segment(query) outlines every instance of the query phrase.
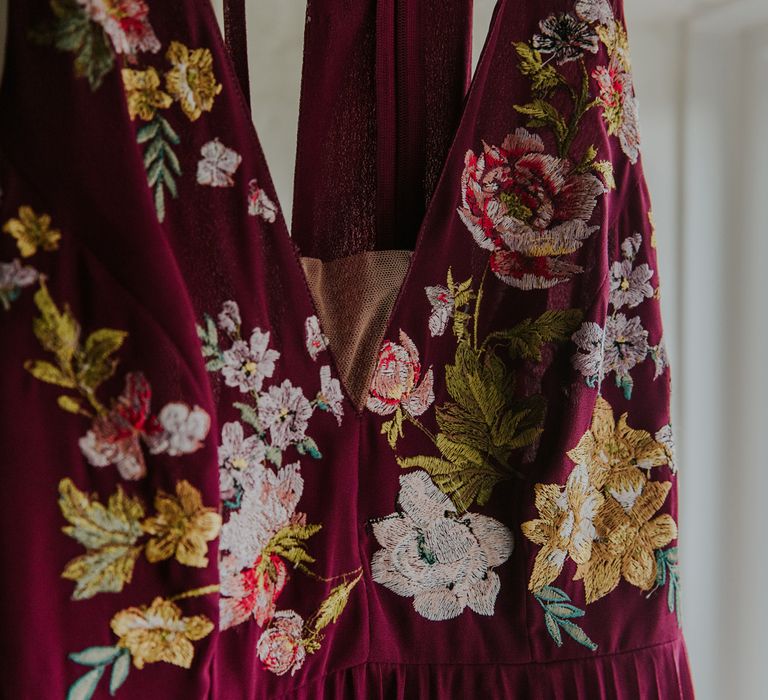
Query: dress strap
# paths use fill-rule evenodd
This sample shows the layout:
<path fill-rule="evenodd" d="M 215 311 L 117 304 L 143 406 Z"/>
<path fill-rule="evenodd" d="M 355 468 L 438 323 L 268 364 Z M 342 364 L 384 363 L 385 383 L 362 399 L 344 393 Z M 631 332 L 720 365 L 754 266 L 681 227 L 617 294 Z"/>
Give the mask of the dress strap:
<path fill-rule="evenodd" d="M 225 41 L 230 54 L 244 95 L 250 107 L 250 89 L 248 63 L 247 32 L 245 0 L 224 0 L 224 27 Z"/>

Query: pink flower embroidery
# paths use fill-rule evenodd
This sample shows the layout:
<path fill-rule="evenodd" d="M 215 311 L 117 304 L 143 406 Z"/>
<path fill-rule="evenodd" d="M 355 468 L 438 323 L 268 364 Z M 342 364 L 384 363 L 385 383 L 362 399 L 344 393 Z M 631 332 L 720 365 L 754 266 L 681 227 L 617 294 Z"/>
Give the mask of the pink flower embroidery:
<path fill-rule="evenodd" d="M 263 632 L 257 643 L 257 653 L 265 668 L 277 675 L 283 675 L 290 671 L 292 675 L 301 668 L 306 657 L 306 650 L 303 643 L 303 630 L 304 622 L 300 615 L 290 609 L 276 613 L 269 628 Z"/>
<path fill-rule="evenodd" d="M 619 57 L 613 56 L 608 67 L 602 66 L 595 69 L 592 74 L 598 84 L 600 90 L 599 99 L 603 109 L 603 116 L 608 128 L 608 133 L 618 137 L 622 149 L 633 165 L 638 161 L 640 144 L 638 106 L 631 75 L 626 69 Z"/>
<path fill-rule="evenodd" d="M 256 179 L 252 179 L 249 183 L 248 204 L 248 213 L 252 216 L 257 216 L 269 223 L 275 223 L 277 212 L 277 207 L 262 188 L 260 188 Z"/>
<path fill-rule="evenodd" d="M 576 173 L 570 160 L 546 154 L 543 139 L 520 128 L 507 136 L 500 147 L 485 145 L 480 156 L 468 150 L 462 181 L 462 207 L 457 211 L 479 246 L 491 252 L 491 269 L 497 277 L 510 286 L 523 289 L 540 289 L 553 287 L 581 271 L 581 267 L 562 261 L 559 256 L 574 253 L 598 227 L 588 225 L 599 196 L 605 192 L 599 178 L 587 173 Z"/>
<path fill-rule="evenodd" d="M 233 557 L 226 555 L 221 562 L 221 572 L 220 624 L 222 630 L 238 625 L 246 621 L 252 616 L 258 625 L 262 626 L 273 618 L 276 602 L 286 583 L 288 576 L 286 564 L 276 554 L 270 554 L 265 562 L 263 557 L 259 556 L 253 566 L 241 571 L 237 570 Z"/>
<path fill-rule="evenodd" d="M 143 0 L 78 0 L 79 4 L 83 7 L 90 18 L 102 26 L 112 43 L 116 53 L 121 54 L 133 55 L 141 52 L 150 52 L 154 53 L 160 50 L 161 45 L 148 20 L 149 9 Z"/>
<path fill-rule="evenodd" d="M 431 311 L 428 324 L 432 337 L 443 335 L 454 312 L 454 297 L 450 290 L 445 286 L 438 285 L 425 287 L 425 291 L 431 306 Z"/>
<path fill-rule="evenodd" d="M 431 367 L 422 378 L 422 369 L 417 348 L 408 336 L 401 329 L 400 334 L 400 345 L 388 340 L 382 346 L 374 373 L 367 404 L 368 409 L 380 415 L 388 415 L 394 413 L 399 406 L 412 416 L 422 415 L 434 401 L 433 384 L 433 373 Z"/>

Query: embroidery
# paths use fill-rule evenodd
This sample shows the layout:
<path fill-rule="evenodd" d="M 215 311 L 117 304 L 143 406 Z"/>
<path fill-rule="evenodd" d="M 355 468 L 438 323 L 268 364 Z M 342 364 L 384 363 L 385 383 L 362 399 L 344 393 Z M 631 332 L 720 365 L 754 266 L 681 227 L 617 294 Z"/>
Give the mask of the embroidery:
<path fill-rule="evenodd" d="M 655 298 L 655 290 L 651 283 L 654 272 L 647 263 L 637 265 L 635 261 L 642 244 L 642 236 L 636 233 L 621 244 L 622 260 L 614 262 L 610 269 L 609 315 L 604 328 L 594 321 L 583 322 L 581 328 L 571 337 L 578 350 L 572 359 L 573 366 L 583 375 L 588 386 L 597 387 L 608 374 L 615 373 L 615 385 L 622 390 L 626 399 L 631 399 L 634 385 L 632 374 L 634 368 L 649 358 L 653 360 L 655 368 L 654 380 L 661 376 L 669 364 L 663 338 L 654 347 L 650 344 L 648 331 L 644 328 L 640 316 L 627 316 L 618 309 L 635 309 L 649 299 Z"/>
<path fill-rule="evenodd" d="M 383 345 L 367 404 L 369 409 L 381 415 L 393 415 L 380 429 L 394 450 L 407 422 L 417 428 L 434 444 L 439 456 L 426 455 L 409 457 L 397 456 L 401 468 L 425 470 L 438 488 L 451 498 L 459 512 L 464 512 L 476 501 L 481 505 L 486 504 L 496 484 L 519 476 L 508 464 L 517 451 L 535 444 L 542 430 L 546 407 L 542 396 L 535 394 L 525 396 L 516 391 L 516 376 L 498 354 L 503 351 L 511 360 L 540 360 L 544 344 L 564 342 L 581 321 L 581 313 L 575 310 L 547 311 L 537 319 L 528 319 L 510 329 L 493 332 L 483 339 L 477 337 L 485 274 L 476 292 L 471 278 L 458 284 L 448 270 L 446 298 L 453 299 L 452 330 L 457 342 L 454 363 L 445 366 L 445 382 L 450 398 L 434 410 L 438 433 L 433 433 L 419 418 L 434 402 L 432 368 L 421 381 L 421 367 L 417 350 L 406 334 L 401 331 L 401 346 L 389 341 Z"/>
<path fill-rule="evenodd" d="M 441 285 L 425 287 L 425 292 L 432 308 L 428 323 L 431 337 L 442 336 L 447 328 L 454 311 L 455 299 L 449 288 Z"/>
<path fill-rule="evenodd" d="M 127 679 L 132 665 L 139 670 L 149 663 L 165 662 L 186 669 L 191 667 L 194 656 L 193 642 L 206 638 L 215 627 L 205 615 L 183 617 L 181 608 L 174 601 L 215 593 L 217 586 L 187 591 L 168 600 L 157 596 L 151 604 L 127 608 L 114 615 L 110 623 L 111 631 L 119 638 L 115 646 L 96 646 L 68 655 L 71 661 L 91 669 L 70 686 L 66 700 L 89 700 L 95 692 L 108 667 L 112 667 L 109 683 L 109 695 L 114 695 Z"/>
<path fill-rule="evenodd" d="M 265 668 L 277 675 L 283 675 L 289 671 L 294 675 L 302 666 L 308 653 L 313 653 L 319 649 L 323 638 L 322 630 L 330 624 L 336 622 L 345 608 L 352 590 L 362 577 L 362 571 L 353 578 L 335 587 L 313 616 L 306 621 L 297 613 L 291 610 L 280 611 L 275 614 L 270 625 L 261 635 L 257 643 L 257 653 Z"/>
<path fill-rule="evenodd" d="M 450 499 L 435 486 L 426 471 L 414 471 L 400 477 L 399 512 L 372 522 L 373 532 L 382 548 L 374 553 L 371 563 L 372 579 L 399 595 L 413 598 L 413 608 L 428 620 L 441 621 L 457 617 L 468 607 L 478 614 L 490 616 L 494 613 L 495 601 L 500 589 L 500 579 L 494 570 L 510 557 L 513 547 L 513 535 L 500 521 L 475 513 L 459 513 Z"/>
<path fill-rule="evenodd" d="M 128 496 L 120 485 L 105 505 L 78 489 L 70 479 L 66 478 L 59 483 L 59 504 L 62 514 L 69 524 L 62 531 L 86 548 L 86 553 L 70 561 L 62 573 L 62 577 L 76 582 L 72 600 L 85 600 L 103 592 L 119 592 L 131 581 L 135 564 L 143 550 L 149 563 L 156 563 L 173 557 L 183 565 L 202 568 L 208 566 L 207 543 L 217 537 L 221 523 L 221 516 L 212 508 L 203 508 L 200 492 L 185 480 L 176 483 L 176 497 L 160 491 L 155 497 L 155 516 L 145 518 L 145 509 L 140 499 Z M 145 535 L 151 536 L 146 542 L 140 542 Z"/>
<path fill-rule="evenodd" d="M 551 586 L 543 586 L 534 593 L 534 597 L 543 609 L 546 628 L 558 647 L 563 646 L 562 630 L 571 638 L 594 652 L 598 647 L 573 620 L 584 616 L 586 612 L 572 604 L 570 597 L 561 589 Z"/>
<path fill-rule="evenodd" d="M 680 590 L 678 558 L 678 551 L 677 547 L 671 547 L 665 550 L 660 549 L 655 552 L 656 557 L 657 575 L 655 585 L 651 592 L 649 592 L 648 597 L 652 595 L 659 589 L 664 587 L 668 582 L 667 599 L 667 603 L 669 612 L 675 614 L 677 619 L 678 627 L 682 627 L 682 623 L 680 601 Z"/>
<path fill-rule="evenodd" d="M 252 216 L 256 216 L 269 223 L 275 223 L 277 212 L 277 206 L 269 197 L 264 189 L 260 188 L 256 179 L 251 179 L 249 183 L 248 202 L 248 213 Z"/>
<path fill-rule="evenodd" d="M 8 263 L 0 262 L 0 303 L 6 311 L 10 310 L 12 302 L 18 299 L 22 289 L 34 285 L 40 276 L 36 269 L 30 266 L 24 266 L 17 258 Z"/>
<path fill-rule="evenodd" d="M 111 41 L 116 53 L 132 56 L 142 52 L 156 53 L 160 50 L 161 45 L 148 21 L 149 10 L 144 0 L 78 0 L 79 4 L 84 8 L 89 18 L 101 25 Z"/>
<path fill-rule="evenodd" d="M 208 371 L 220 374 L 225 385 L 237 390 L 238 396 L 249 400 L 233 402 L 241 419 L 223 425 L 219 451 L 220 481 L 226 516 L 222 529 L 219 561 L 221 576 L 220 621 L 223 631 L 252 619 L 263 629 L 256 648 L 265 668 L 279 675 L 300 669 L 306 657 L 320 648 L 322 637 L 321 630 L 338 619 L 361 575 L 360 570 L 325 579 L 314 572 L 315 558 L 309 553 L 309 541 L 323 526 L 307 522 L 307 515 L 297 510 L 304 488 L 301 460 L 306 455 L 317 461 L 322 458 L 318 445 L 306 432 L 317 409 L 331 413 L 340 425 L 343 417 L 343 397 L 338 379 L 332 377 L 329 365 L 320 367 L 320 389 L 313 400 L 307 399 L 302 388 L 293 385 L 289 378 L 270 384 L 281 354 L 269 347 L 270 333 L 254 327 L 247 342 L 242 335 L 242 317 L 236 301 L 226 301 L 216 319 L 206 315 L 198 330 Z M 315 614 L 305 621 L 296 610 L 277 611 L 278 600 L 289 581 L 289 566 L 322 583 L 338 582 Z M 316 317 L 307 318 L 307 349 L 314 360 L 325 346 Z M 293 449 L 300 460 L 284 465 L 284 458 Z"/>
<path fill-rule="evenodd" d="M 217 83 L 213 68 L 213 56 L 209 49 L 204 48 L 190 49 L 180 42 L 172 41 L 166 53 L 166 57 L 173 67 L 166 75 L 166 89 L 173 99 L 179 102 L 183 111 L 190 121 L 195 121 L 205 112 L 212 110 L 215 97 L 222 92 L 222 85 Z"/>
<path fill-rule="evenodd" d="M 45 251 L 54 251 L 58 249 L 61 231 L 51 228 L 51 218 L 48 214 L 37 215 L 30 206 L 21 206 L 18 211 L 18 218 L 9 219 L 3 226 L 3 232 L 11 236 L 15 239 L 21 257 L 27 258 L 33 256 L 39 248 Z"/>
<path fill-rule="evenodd" d="M 305 343 L 307 351 L 313 360 L 317 360 L 320 353 L 328 349 L 329 342 L 327 336 L 322 332 L 318 316 L 312 315 L 305 320 Z"/>
<path fill-rule="evenodd" d="M 201 157 L 197 167 L 197 184 L 215 187 L 232 187 L 234 183 L 233 176 L 241 163 L 242 157 L 238 153 L 222 144 L 217 138 L 201 147 Z"/>
<path fill-rule="evenodd" d="M 583 581 L 586 603 L 591 604 L 614 590 L 622 579 L 644 591 L 650 591 L 663 577 L 663 548 L 677 537 L 677 527 L 671 515 L 659 513 L 672 486 L 670 481 L 651 480 L 650 471 L 669 464 L 668 450 L 648 432 L 630 427 L 625 413 L 615 423 L 612 406 L 598 395 L 590 428 L 568 455 L 575 465 L 564 487 L 554 484 L 535 484 L 535 503 L 540 517 L 522 524 L 522 532 L 533 543 L 540 546 L 529 581 L 529 587 L 541 604 L 540 597 L 561 574 L 566 560 L 570 559 L 577 567 L 573 581 Z M 546 617 L 549 633 L 559 645 L 562 639 L 551 621 Z M 575 640 L 583 644 L 589 639 L 576 631 Z M 677 587 L 676 577 L 670 586 Z"/>

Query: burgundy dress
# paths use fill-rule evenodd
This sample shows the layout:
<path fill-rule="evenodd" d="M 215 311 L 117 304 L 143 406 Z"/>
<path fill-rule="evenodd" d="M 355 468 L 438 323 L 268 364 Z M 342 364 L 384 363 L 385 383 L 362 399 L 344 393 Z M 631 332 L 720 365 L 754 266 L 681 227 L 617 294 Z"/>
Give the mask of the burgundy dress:
<path fill-rule="evenodd" d="M 288 230 L 250 120 L 242 2 L 228 1 L 225 44 L 208 0 L 11 0 L 7 60 L 0 98 L 0 360 L 4 369 L 0 437 L 2 596 L 0 600 L 0 696 L 9 698 L 434 699 L 472 698 L 691 699 L 693 695 L 679 621 L 676 474 L 651 207 L 640 161 L 637 110 L 621 0 L 499 0 L 476 74 L 469 86 L 471 0 L 314 0 L 308 5 L 292 237 Z M 319 269 L 337 282 L 318 286 Z"/>

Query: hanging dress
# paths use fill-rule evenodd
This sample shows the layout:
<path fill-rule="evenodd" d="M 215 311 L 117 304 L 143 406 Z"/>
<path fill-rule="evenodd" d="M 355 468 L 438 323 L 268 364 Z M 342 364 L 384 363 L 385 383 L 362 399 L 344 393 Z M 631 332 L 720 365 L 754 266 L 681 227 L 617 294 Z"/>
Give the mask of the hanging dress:
<path fill-rule="evenodd" d="M 0 360 L 3 368 L 0 431 L 0 553 L 4 575 L 0 600 L 0 696 L 18 698 L 175 698 L 336 700 L 494 698 L 649 700 L 693 697 L 679 617 L 676 476 L 652 214 L 640 158 L 636 102 L 621 0 L 499 0 L 475 75 L 469 83 L 471 0 L 311 0 L 307 12 L 293 222 L 290 234 L 250 120 L 243 1 L 225 3 L 226 42 L 208 0 L 11 0 L 6 65 L 0 97 Z"/>

